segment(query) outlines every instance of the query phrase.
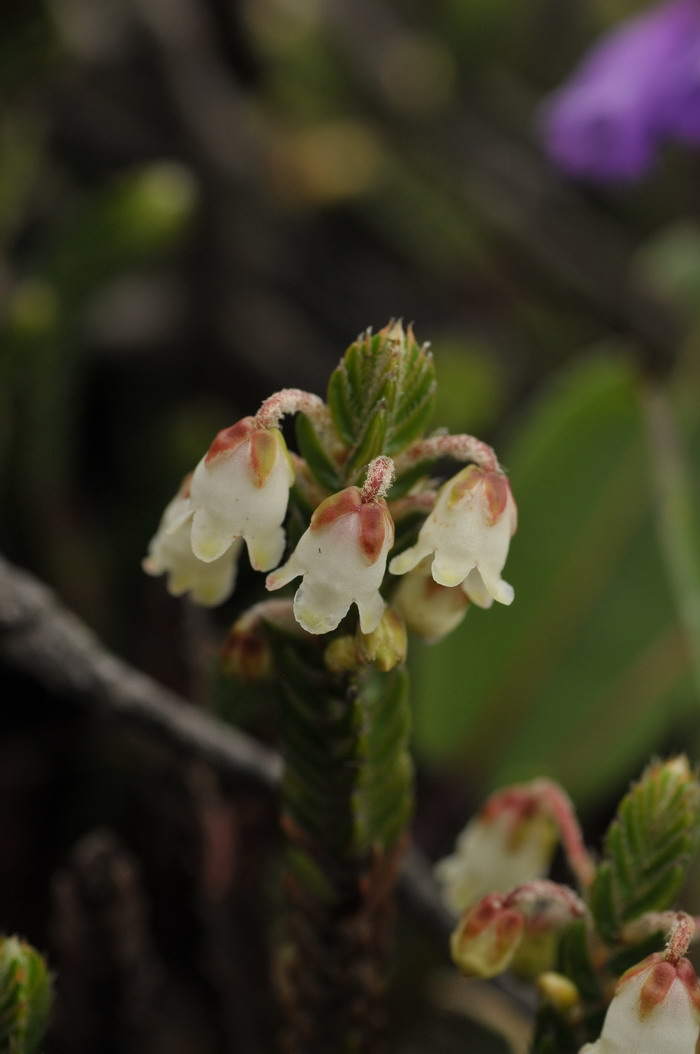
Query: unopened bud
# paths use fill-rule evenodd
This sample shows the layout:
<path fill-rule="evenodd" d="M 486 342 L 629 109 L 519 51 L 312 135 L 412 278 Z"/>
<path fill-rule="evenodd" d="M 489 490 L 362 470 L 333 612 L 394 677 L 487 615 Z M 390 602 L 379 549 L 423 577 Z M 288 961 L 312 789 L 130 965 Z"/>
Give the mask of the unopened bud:
<path fill-rule="evenodd" d="M 521 941 L 525 925 L 525 917 L 518 909 L 507 906 L 502 896 L 491 893 L 465 911 L 451 938 L 450 947 L 453 960 L 463 974 L 485 978 L 497 976 L 508 968 Z"/>
<path fill-rule="evenodd" d="M 558 927 L 552 925 L 540 926 L 536 919 L 527 922 L 521 942 L 514 955 L 511 965 L 512 972 L 524 978 L 536 978 L 550 971 L 556 963 L 560 937 L 560 931 Z"/>
<path fill-rule="evenodd" d="M 537 987 L 542 999 L 562 1016 L 569 1017 L 580 1008 L 581 1000 L 578 988 L 570 979 L 559 973 L 548 971 L 541 974 L 537 980 Z"/>
<path fill-rule="evenodd" d="M 398 613 L 390 608 L 386 608 L 377 626 L 372 632 L 364 635 L 358 626 L 357 637 L 357 653 L 362 662 L 373 665 L 381 672 L 387 672 L 404 663 L 407 655 L 407 635 L 405 623 Z"/>
<path fill-rule="evenodd" d="M 324 651 L 324 662 L 327 668 L 331 673 L 340 674 L 358 670 L 359 663 L 357 648 L 355 637 L 348 635 L 343 635 L 333 640 Z"/>
<path fill-rule="evenodd" d="M 267 623 L 282 632 L 302 637 L 303 632 L 294 618 L 291 602 L 270 600 L 259 603 L 240 616 L 231 628 L 221 651 L 221 662 L 224 673 L 247 682 L 268 680 L 274 675 L 274 658 L 267 632 Z"/>

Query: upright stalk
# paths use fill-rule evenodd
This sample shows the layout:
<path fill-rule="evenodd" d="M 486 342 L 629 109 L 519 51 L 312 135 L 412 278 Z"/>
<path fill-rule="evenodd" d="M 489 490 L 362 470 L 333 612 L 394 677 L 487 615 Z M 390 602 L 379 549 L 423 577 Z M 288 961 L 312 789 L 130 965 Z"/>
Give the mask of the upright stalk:
<path fill-rule="evenodd" d="M 384 675 L 364 668 L 340 675 L 329 674 L 320 663 L 314 666 L 289 647 L 283 658 L 285 673 L 282 735 L 286 766 L 283 784 L 283 825 L 288 843 L 285 889 L 288 902 L 289 957 L 284 974 L 284 999 L 288 1016 L 283 1047 L 289 1054 L 371 1052 L 381 1049 L 384 1022 L 383 1005 L 386 960 L 390 949 L 394 915 L 393 893 L 412 808 L 412 767 L 408 751 L 409 716 L 406 672 L 398 669 Z"/>

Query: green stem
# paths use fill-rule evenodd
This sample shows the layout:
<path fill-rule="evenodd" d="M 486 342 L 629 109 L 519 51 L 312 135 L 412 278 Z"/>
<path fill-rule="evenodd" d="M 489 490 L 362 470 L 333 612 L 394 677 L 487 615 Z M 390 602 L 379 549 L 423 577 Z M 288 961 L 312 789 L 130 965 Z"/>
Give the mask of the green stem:
<path fill-rule="evenodd" d="M 283 737 L 286 768 L 283 783 L 283 825 L 288 842 L 287 895 L 289 910 L 288 931 L 291 945 L 284 983 L 287 1023 L 283 1047 L 294 1054 L 368 1054 L 381 1048 L 386 961 L 391 946 L 394 912 L 394 890 L 412 807 L 412 768 L 408 750 L 409 719 L 406 672 L 400 669 L 384 675 L 365 669 L 344 676 L 332 676 L 318 663 L 307 662 L 290 646 L 282 654 L 284 674 Z"/>

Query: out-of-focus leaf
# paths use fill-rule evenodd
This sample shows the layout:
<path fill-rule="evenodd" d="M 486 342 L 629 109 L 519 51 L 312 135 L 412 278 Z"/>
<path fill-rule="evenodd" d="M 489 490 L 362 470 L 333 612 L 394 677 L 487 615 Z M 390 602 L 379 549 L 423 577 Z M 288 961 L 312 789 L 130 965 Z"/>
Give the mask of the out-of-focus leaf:
<path fill-rule="evenodd" d="M 435 421 L 438 425 L 456 433 L 468 431 L 478 434 L 494 425 L 502 409 L 506 390 L 506 381 L 502 364 L 495 358 L 491 349 L 476 342 L 468 342 L 448 339 L 434 342 L 434 353 L 438 380 Z"/>
<path fill-rule="evenodd" d="M 557 384 L 535 403 L 527 420 L 517 428 L 517 445 L 498 452 L 507 466 L 520 512 L 520 529 L 513 541 L 504 576 L 516 587 L 513 607 L 470 611 L 464 624 L 436 648 L 413 648 L 416 705 L 416 745 L 423 756 L 453 762 L 475 779 L 498 784 L 545 773 L 562 781 L 578 800 L 604 791 L 606 779 L 615 779 L 646 754 L 689 704 L 682 685 L 688 669 L 687 651 L 675 615 L 652 524 L 648 461 L 634 371 L 624 358 L 593 352 L 563 372 Z"/>

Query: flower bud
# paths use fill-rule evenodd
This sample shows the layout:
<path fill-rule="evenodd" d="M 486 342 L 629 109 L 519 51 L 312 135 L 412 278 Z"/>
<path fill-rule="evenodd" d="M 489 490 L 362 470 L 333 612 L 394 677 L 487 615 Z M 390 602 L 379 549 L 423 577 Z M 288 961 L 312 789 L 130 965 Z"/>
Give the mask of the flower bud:
<path fill-rule="evenodd" d="M 597 1041 L 582 1048 L 580 1054 L 690 1054 L 695 1054 L 700 1028 L 700 986 L 693 967 L 685 957 L 673 962 L 656 952 L 627 972 L 621 977 L 606 1015 L 601 1035 Z"/>
<path fill-rule="evenodd" d="M 407 636 L 405 622 L 392 608 L 385 608 L 377 627 L 367 635 L 358 629 L 357 638 L 357 655 L 364 664 L 373 664 L 380 672 L 387 672 L 404 663 L 407 655 Z"/>
<path fill-rule="evenodd" d="M 273 656 L 263 622 L 255 612 L 246 612 L 233 625 L 221 649 L 221 662 L 224 673 L 245 682 L 257 682 L 271 679 L 274 669 Z"/>
<path fill-rule="evenodd" d="M 505 971 L 510 964 L 522 938 L 525 925 L 525 916 L 516 908 L 507 906 L 499 894 L 491 893 L 466 910 L 452 935 L 450 945 L 452 958 L 462 973 L 483 978 L 492 978 Z"/>
<path fill-rule="evenodd" d="M 562 1016 L 570 1018 L 579 1010 L 581 1003 L 580 993 L 576 985 L 567 977 L 559 973 L 551 971 L 546 971 L 537 978 L 537 988 L 542 998 Z"/>
<path fill-rule="evenodd" d="M 393 522 L 383 498 L 366 501 L 358 487 L 349 487 L 325 500 L 314 512 L 309 529 L 305 532 L 287 563 L 268 576 L 266 584 L 268 589 L 277 590 L 301 574 L 304 578 L 294 597 L 294 614 L 304 629 L 313 634 L 327 633 L 336 628 L 354 602 L 358 607 L 362 632 L 369 635 L 378 625 L 385 607 L 379 591 L 384 575 L 388 550 L 394 542 Z"/>
<path fill-rule="evenodd" d="M 251 564 L 257 570 L 268 570 L 278 563 L 284 550 L 285 533 L 282 527 L 288 504 L 289 489 L 294 481 L 294 473 L 284 440 L 279 429 L 259 427 L 254 417 L 246 417 L 234 425 L 218 433 L 205 456 L 194 470 L 191 486 L 191 501 L 194 512 L 192 527 L 192 548 L 198 558 L 206 562 L 214 561 L 226 552 L 235 538 L 243 537 L 247 546 Z"/>
<path fill-rule="evenodd" d="M 243 613 L 232 626 L 221 650 L 221 660 L 224 673 L 247 682 L 255 682 L 273 679 L 275 671 L 275 654 L 270 635 L 271 630 L 278 637 L 282 636 L 296 640 L 303 639 L 305 635 L 294 618 L 291 600 L 267 599 L 255 605 Z"/>
<path fill-rule="evenodd" d="M 530 784 L 517 785 L 496 793 L 486 802 L 479 814 L 472 819 L 458 837 L 454 854 L 437 863 L 435 871 L 446 905 L 456 914 L 489 891 L 502 892 L 546 875 L 557 839 L 556 828 L 537 791 L 538 782 Z"/>
<path fill-rule="evenodd" d="M 157 532 L 149 544 L 148 553 L 141 565 L 147 574 L 155 576 L 167 574 L 167 590 L 175 597 L 189 592 L 193 601 L 203 606 L 215 606 L 224 602 L 232 593 L 235 585 L 237 569 L 237 560 L 242 543 L 238 541 L 216 560 L 206 563 L 196 557 L 192 549 L 190 534 L 193 511 L 189 495 L 190 477 L 186 477 L 178 493 L 165 509 Z"/>
<path fill-rule="evenodd" d="M 469 607 L 469 600 L 462 588 L 441 586 L 433 578 L 431 572 L 431 560 L 428 555 L 415 568 L 402 577 L 391 599 L 392 606 L 405 620 L 407 627 L 428 643 L 435 643 L 447 635 L 461 623 Z"/>
<path fill-rule="evenodd" d="M 493 600 L 510 605 L 514 595 L 512 587 L 501 578 L 511 538 L 517 528 L 517 510 L 506 477 L 499 471 L 487 470 L 473 464 L 467 466 L 442 487 L 434 507 L 422 527 L 416 544 L 392 560 L 389 569 L 392 574 L 403 574 L 417 566 L 424 558 L 433 554 L 432 575 L 436 582 L 447 587 L 461 586 L 470 600 L 482 607 L 489 607 Z"/>

